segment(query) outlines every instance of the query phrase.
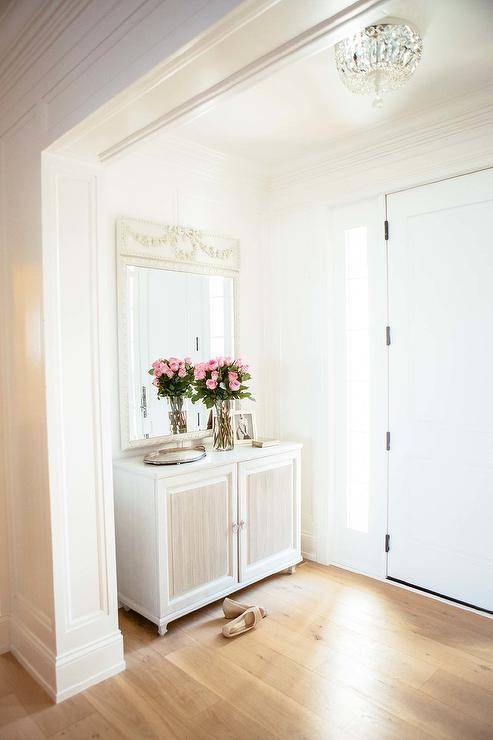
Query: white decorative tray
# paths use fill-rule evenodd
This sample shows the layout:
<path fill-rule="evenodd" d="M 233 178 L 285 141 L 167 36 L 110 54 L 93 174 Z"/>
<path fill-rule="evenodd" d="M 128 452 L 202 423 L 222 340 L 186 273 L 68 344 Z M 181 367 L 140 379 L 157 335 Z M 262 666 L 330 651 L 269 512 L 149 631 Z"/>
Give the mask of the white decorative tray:
<path fill-rule="evenodd" d="M 144 463 L 155 465 L 176 465 L 189 463 L 198 461 L 206 456 L 206 452 L 204 446 L 197 446 L 195 447 L 190 447 L 163 449 L 150 453 L 144 457 Z"/>

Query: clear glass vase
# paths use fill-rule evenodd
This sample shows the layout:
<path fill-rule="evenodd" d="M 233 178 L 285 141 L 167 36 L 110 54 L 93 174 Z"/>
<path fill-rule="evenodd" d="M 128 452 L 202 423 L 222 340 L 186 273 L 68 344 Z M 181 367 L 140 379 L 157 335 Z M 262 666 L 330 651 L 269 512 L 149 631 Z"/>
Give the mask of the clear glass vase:
<path fill-rule="evenodd" d="M 228 400 L 222 400 L 215 403 L 216 414 L 214 418 L 213 433 L 213 445 L 215 450 L 222 451 L 232 450 L 234 447 L 234 434 L 232 412 L 233 402 Z"/>
<path fill-rule="evenodd" d="M 183 396 L 168 396 L 169 411 L 168 414 L 171 434 L 179 434 L 187 432 L 187 412 L 183 410 L 184 398 Z"/>

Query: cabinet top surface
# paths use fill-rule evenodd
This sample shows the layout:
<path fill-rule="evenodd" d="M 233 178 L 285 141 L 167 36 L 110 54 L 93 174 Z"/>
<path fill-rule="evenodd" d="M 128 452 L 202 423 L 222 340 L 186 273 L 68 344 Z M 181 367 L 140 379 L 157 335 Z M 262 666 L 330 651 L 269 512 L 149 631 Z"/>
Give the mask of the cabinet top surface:
<path fill-rule="evenodd" d="M 120 470 L 124 470 L 151 478 L 164 478 L 189 473 L 229 464 L 249 461 L 273 456 L 302 449 L 302 444 L 293 442 L 283 442 L 278 445 L 264 448 L 254 448 L 250 446 L 239 446 L 230 451 L 223 452 L 214 451 L 210 446 L 206 446 L 207 454 L 205 458 L 193 463 L 157 466 L 144 463 L 143 458 L 148 452 L 134 456 L 115 460 L 114 467 Z"/>

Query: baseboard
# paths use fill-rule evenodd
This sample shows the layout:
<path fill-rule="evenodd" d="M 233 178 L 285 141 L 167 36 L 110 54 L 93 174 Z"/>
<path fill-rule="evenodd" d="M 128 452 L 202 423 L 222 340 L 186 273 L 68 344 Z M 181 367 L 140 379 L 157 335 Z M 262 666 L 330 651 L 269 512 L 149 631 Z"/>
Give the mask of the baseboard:
<path fill-rule="evenodd" d="M 316 561 L 316 551 L 314 537 L 313 535 L 306 532 L 301 532 L 301 543 L 302 555 L 303 559 L 307 560 Z"/>
<path fill-rule="evenodd" d="M 125 669 L 125 662 L 123 658 L 123 640 L 119 629 L 109 636 L 61 656 L 55 657 L 54 653 L 42 643 L 36 635 L 13 617 L 10 625 L 11 641 L 10 650 L 18 661 L 35 679 L 44 689 L 53 701 L 58 703 L 101 681 L 118 673 Z"/>
<path fill-rule="evenodd" d="M 379 580 L 386 581 L 385 573 L 381 573 L 371 570 L 366 570 L 359 568 L 353 566 L 353 564 L 343 561 L 338 561 L 332 560 L 327 564 L 335 567 L 340 568 L 356 574 Z"/>
<path fill-rule="evenodd" d="M 125 670 L 126 664 L 124 660 L 123 660 L 89 677 L 78 683 L 68 687 L 61 691 L 57 691 L 55 702 L 60 703 L 84 690 Z"/>
<path fill-rule="evenodd" d="M 10 647 L 11 643 L 10 638 L 10 619 L 9 615 L 0 616 L 0 654 L 10 651 Z"/>
<path fill-rule="evenodd" d="M 125 662 L 123 658 L 123 639 L 120 630 L 116 630 L 114 633 L 81 648 L 56 658 L 56 664 L 57 686 L 55 700 L 58 703 L 103 680 L 117 674 L 125 669 Z"/>
<path fill-rule="evenodd" d="M 21 623 L 12 614 L 10 622 L 11 645 L 10 650 L 19 663 L 31 674 L 53 700 L 56 701 L 56 674 L 54 653 L 30 630 Z"/>

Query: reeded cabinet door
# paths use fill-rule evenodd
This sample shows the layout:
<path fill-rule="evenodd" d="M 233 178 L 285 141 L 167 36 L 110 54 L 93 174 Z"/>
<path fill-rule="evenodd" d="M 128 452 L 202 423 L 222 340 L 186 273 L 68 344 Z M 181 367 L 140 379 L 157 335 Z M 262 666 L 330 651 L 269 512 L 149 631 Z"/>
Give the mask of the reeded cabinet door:
<path fill-rule="evenodd" d="M 300 457 L 298 451 L 246 462 L 239 465 L 239 528 L 240 582 L 249 581 L 293 564 L 301 560 L 300 542 Z"/>
<path fill-rule="evenodd" d="M 237 516 L 236 469 L 234 464 L 203 472 L 162 480 L 165 515 L 157 518 L 164 526 L 163 551 L 160 560 L 163 570 L 160 580 L 163 588 L 162 599 L 164 614 L 177 612 L 192 604 L 199 605 L 234 585 L 238 579 L 237 542 L 236 526 Z"/>

